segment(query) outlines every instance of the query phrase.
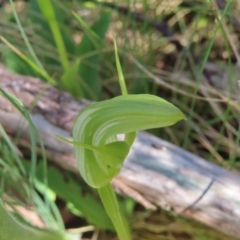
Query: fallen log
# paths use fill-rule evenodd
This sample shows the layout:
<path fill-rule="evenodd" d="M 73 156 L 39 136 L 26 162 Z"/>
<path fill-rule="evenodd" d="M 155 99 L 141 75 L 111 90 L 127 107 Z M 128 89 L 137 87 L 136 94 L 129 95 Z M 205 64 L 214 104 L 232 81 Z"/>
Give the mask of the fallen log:
<path fill-rule="evenodd" d="M 155 210 L 157 205 L 166 210 L 170 209 L 176 213 L 192 218 L 227 234 L 240 238 L 240 175 L 222 168 L 165 141 L 151 135 L 145 132 L 140 132 L 134 144 L 121 172 L 112 182 L 117 192 L 132 197 L 147 208 Z M 56 134 L 67 137 L 71 137 L 71 131 L 75 117 L 90 102 L 86 100 L 75 101 L 69 94 L 62 92 L 51 86 L 35 78 L 23 76 L 11 73 L 2 66 L 0 66 L 0 88 L 20 99 L 27 109 L 31 109 L 31 117 L 43 140 L 48 159 L 63 168 L 78 174 L 76 162 L 74 158 L 72 146 L 63 142 L 56 138 Z M 0 122 L 8 134 L 12 136 L 16 135 L 21 127 L 21 136 L 18 144 L 26 147 L 30 147 L 29 129 L 27 124 L 22 116 L 7 99 L 0 95 Z"/>

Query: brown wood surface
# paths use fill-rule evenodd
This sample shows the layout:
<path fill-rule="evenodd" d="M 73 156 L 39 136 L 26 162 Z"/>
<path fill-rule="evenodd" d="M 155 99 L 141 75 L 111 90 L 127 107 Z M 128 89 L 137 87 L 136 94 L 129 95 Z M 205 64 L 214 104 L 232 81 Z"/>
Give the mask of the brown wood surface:
<path fill-rule="evenodd" d="M 117 192 L 132 197 L 147 208 L 154 209 L 159 206 L 167 210 L 171 209 L 177 214 L 181 214 L 199 221 L 203 223 L 240 239 L 240 175 L 222 168 L 167 142 L 153 136 L 145 132 L 140 132 L 135 142 L 120 174 L 113 180 L 113 184 Z M 31 114 L 32 119 L 42 137 L 49 160 L 54 162 L 63 168 L 78 173 L 76 162 L 74 158 L 72 146 L 58 140 L 55 135 L 58 134 L 66 137 L 70 137 L 74 120 L 79 111 L 91 102 L 84 100 L 76 101 L 69 95 L 60 91 L 53 87 L 46 84 L 35 78 L 17 75 L 9 72 L 2 66 L 0 66 L 0 88 L 18 97 L 28 109 L 32 109 Z M 14 136 L 21 129 L 22 132 L 19 144 L 26 147 L 30 147 L 29 130 L 25 120 L 17 110 L 4 97 L 0 95 L 0 122 L 8 134 Z M 208 190 L 201 198 L 201 196 L 206 189 Z"/>

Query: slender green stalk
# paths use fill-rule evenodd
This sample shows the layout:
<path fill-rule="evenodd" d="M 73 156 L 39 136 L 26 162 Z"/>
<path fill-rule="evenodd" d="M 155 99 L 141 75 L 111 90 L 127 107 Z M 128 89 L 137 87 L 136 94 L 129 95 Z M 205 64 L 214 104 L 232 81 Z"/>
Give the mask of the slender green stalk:
<path fill-rule="evenodd" d="M 115 57 L 116 65 L 118 74 L 119 82 L 121 90 L 122 95 L 127 95 L 128 93 L 125 80 L 124 77 L 121 65 L 119 58 L 117 44 L 116 45 L 116 41 L 114 38 L 114 43 Z M 129 132 L 131 133 L 126 133 L 125 136 L 124 141 L 130 146 L 132 145 L 137 135 L 137 132 Z"/>
<path fill-rule="evenodd" d="M 121 89 L 122 95 L 126 95 L 128 94 L 127 89 L 124 78 L 120 62 L 118 54 L 118 52 L 115 38 L 114 40 L 114 44 L 115 54 L 116 65 L 118 73 L 119 81 Z"/>
<path fill-rule="evenodd" d="M 116 195 L 110 183 L 105 186 L 100 188 L 98 188 L 98 192 L 102 201 L 103 204 L 108 215 L 111 219 L 116 230 L 119 238 L 121 240 L 130 240 L 132 239 L 130 233 L 129 227 L 125 218 L 121 211 L 117 200 Z"/>
<path fill-rule="evenodd" d="M 51 0 L 38 0 L 38 3 L 41 10 L 50 27 L 56 44 L 61 62 L 62 66 L 63 66 L 64 70 L 67 70 L 69 66 L 68 57 L 67 58 L 67 53 L 62 36 L 57 20 L 54 10 Z"/>

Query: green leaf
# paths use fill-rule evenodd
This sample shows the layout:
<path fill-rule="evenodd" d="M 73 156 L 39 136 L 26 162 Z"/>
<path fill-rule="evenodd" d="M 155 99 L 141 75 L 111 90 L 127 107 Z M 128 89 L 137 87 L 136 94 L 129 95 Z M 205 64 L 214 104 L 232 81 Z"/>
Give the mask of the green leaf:
<path fill-rule="evenodd" d="M 20 222 L 14 218 L 12 216 L 7 210 L 4 205 L 2 201 L 0 199 L 0 232 L 1 240 L 16 239 L 21 240 L 31 239 L 38 240 L 69 240 L 71 239 L 66 233 L 58 231 L 52 230 L 40 229 L 30 226 L 27 225 Z"/>
<path fill-rule="evenodd" d="M 2 52 L 3 56 L 5 60 L 5 64 L 8 69 L 16 73 L 17 73 L 30 76 L 39 77 L 40 77 L 40 74 L 39 74 L 24 61 L 15 53 L 11 50 L 7 48 L 5 48 Z"/>
<path fill-rule="evenodd" d="M 80 211 L 86 218 L 89 223 L 101 228 L 110 230 L 114 229 L 112 224 L 104 209 L 100 203 L 98 203 L 96 199 L 89 194 L 83 193 L 80 185 L 68 175 L 66 180 L 66 174 L 63 175 L 60 171 L 52 167 L 48 167 L 47 173 L 48 179 L 48 187 L 54 191 L 58 196 L 68 202 L 72 203 L 76 209 Z M 39 164 L 37 167 L 37 171 L 36 175 L 40 181 L 43 181 L 43 177 L 42 175 L 43 169 L 43 165 Z"/>
<path fill-rule="evenodd" d="M 102 12 L 100 18 L 92 25 L 90 29 L 86 27 L 84 29 L 85 33 L 80 43 L 77 48 L 77 53 L 79 57 L 84 57 L 84 55 L 92 52 L 97 51 L 97 53 L 82 60 L 79 69 L 79 74 L 81 78 L 84 82 L 84 97 L 86 98 L 95 100 L 98 99 L 101 89 L 101 84 L 99 81 L 99 71 L 100 59 L 101 55 L 100 53 L 104 43 L 105 39 L 105 35 L 109 25 L 111 18 L 110 12 Z M 78 17 L 80 24 L 83 25 L 82 20 Z"/>
<path fill-rule="evenodd" d="M 121 169 L 122 165 L 122 160 L 125 159 L 128 154 L 130 149 L 127 143 L 123 141 L 119 141 L 115 142 L 109 143 L 103 146 L 98 147 L 99 150 L 97 152 L 98 155 L 100 160 L 112 167 L 115 167 Z"/>
<path fill-rule="evenodd" d="M 76 62 L 65 71 L 61 78 L 61 81 L 63 85 L 64 89 L 71 93 L 74 97 L 78 98 L 83 97 L 83 95 L 80 82 L 79 79 L 78 71 L 80 62 L 79 58 Z"/>

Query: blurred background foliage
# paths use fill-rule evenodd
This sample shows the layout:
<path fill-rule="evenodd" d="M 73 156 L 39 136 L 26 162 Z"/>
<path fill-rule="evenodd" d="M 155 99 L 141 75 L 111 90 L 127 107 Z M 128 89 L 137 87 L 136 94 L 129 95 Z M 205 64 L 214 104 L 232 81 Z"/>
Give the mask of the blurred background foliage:
<path fill-rule="evenodd" d="M 25 34 L 37 57 L 35 60 L 19 31 L 11 6 L 7 0 L 0 8 L 0 35 L 39 67 L 34 69 L 11 47 L 0 41 L 0 58 L 2 63 L 13 72 L 40 78 L 44 81 L 52 83 L 57 87 L 68 92 L 77 99 L 84 98 L 95 101 L 111 98 L 120 94 L 114 57 L 113 38 L 117 41 L 121 62 L 129 93 L 148 93 L 157 95 L 166 99 L 180 108 L 187 115 L 187 122 L 182 122 L 170 128 L 151 130 L 152 133 L 223 167 L 238 170 L 240 166 L 239 150 L 239 91 L 237 83 L 240 75 L 239 37 L 240 37 L 239 1 L 207 0 L 198 1 L 184 0 L 138 0 L 108 1 L 52 0 L 46 5 L 40 0 L 14 1 L 15 8 Z M 40 214 L 48 226 L 55 227 L 55 222 L 62 222 L 62 227 L 72 228 L 92 224 L 103 230 L 98 239 L 114 239 L 114 234 L 110 233 L 113 227 L 98 201 L 94 192 L 81 186 L 77 177 L 52 167 L 46 168 L 38 164 L 33 188 L 29 189 L 29 182 L 24 178 L 20 168 L 10 161 L 13 151 L 10 140 L 6 137 L 1 140 L 0 150 L 2 170 L 1 193 L 6 192 L 11 195 L 12 188 L 16 190 L 15 182 L 19 181 L 27 192 L 31 190 Z M 192 223 L 169 212 L 160 211 L 153 213 L 146 211 L 129 199 L 122 199 L 122 204 L 132 222 L 132 228 L 136 239 L 231 239 L 197 223 Z M 44 183 L 48 179 L 49 192 L 44 202 L 38 194 L 43 195 Z M 29 169 L 27 155 L 22 159 L 25 169 Z M 4 173 L 10 166 L 14 169 L 12 176 Z M 42 74 L 36 69 L 42 69 L 49 77 Z"/>

